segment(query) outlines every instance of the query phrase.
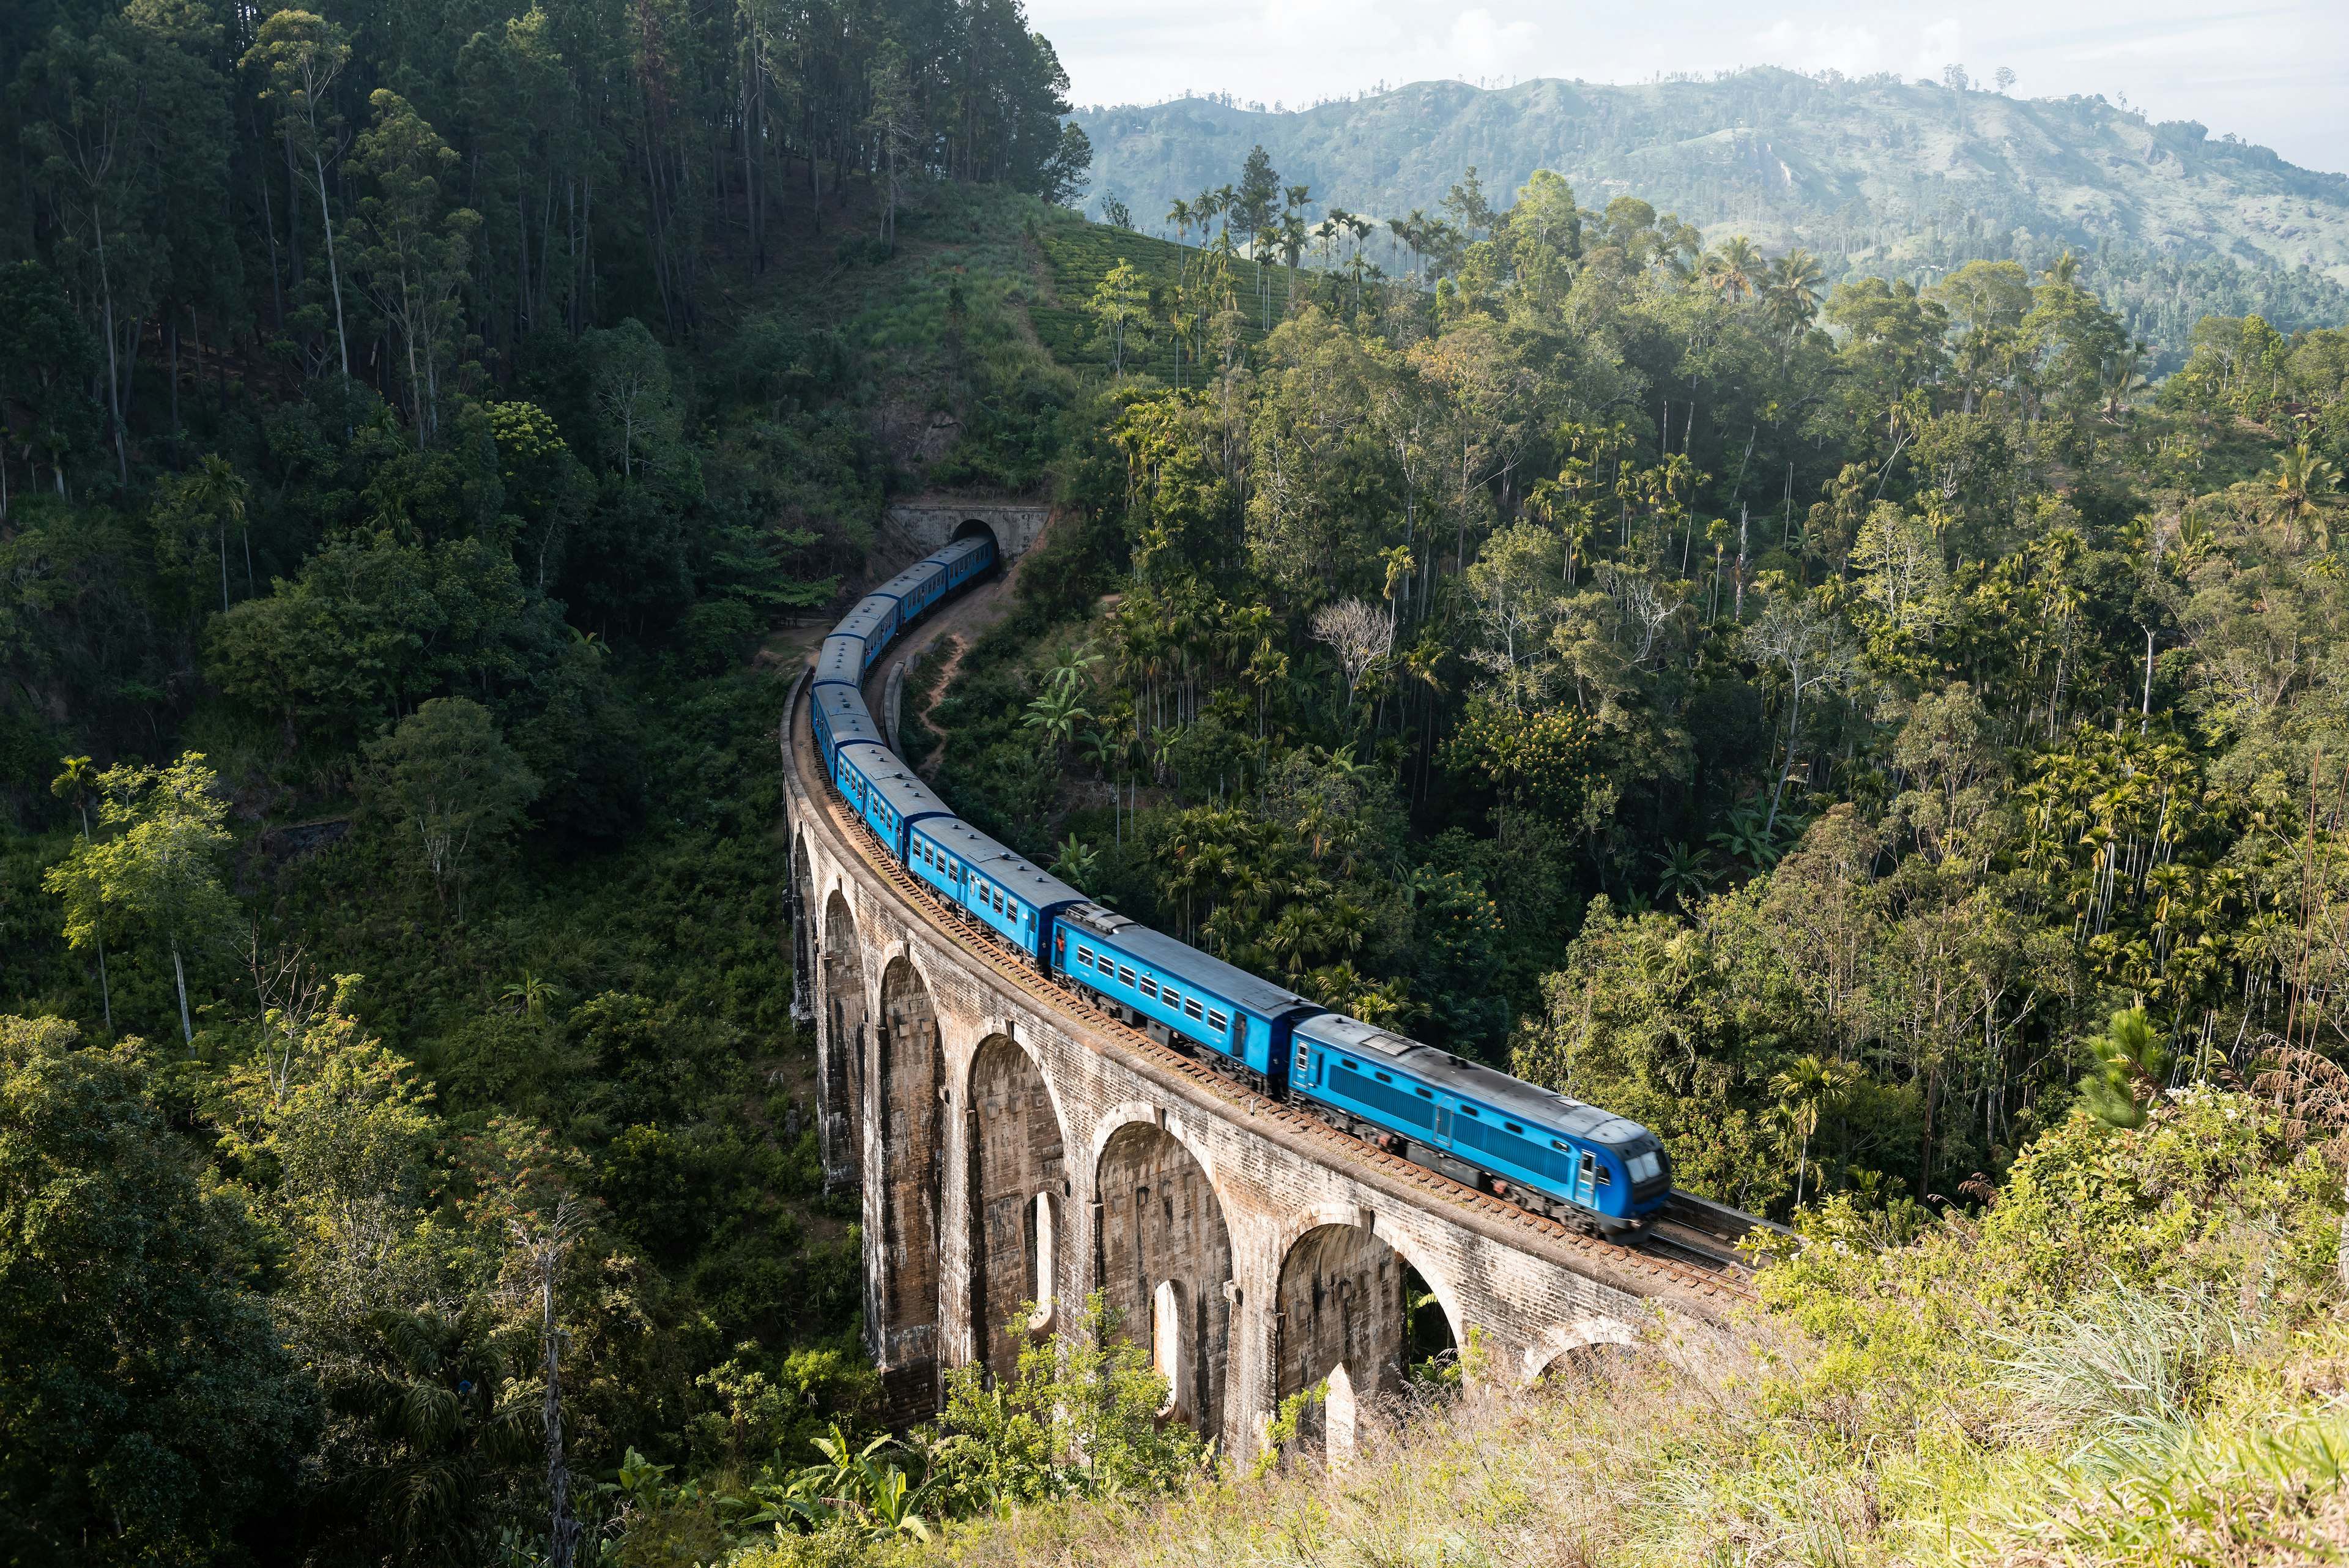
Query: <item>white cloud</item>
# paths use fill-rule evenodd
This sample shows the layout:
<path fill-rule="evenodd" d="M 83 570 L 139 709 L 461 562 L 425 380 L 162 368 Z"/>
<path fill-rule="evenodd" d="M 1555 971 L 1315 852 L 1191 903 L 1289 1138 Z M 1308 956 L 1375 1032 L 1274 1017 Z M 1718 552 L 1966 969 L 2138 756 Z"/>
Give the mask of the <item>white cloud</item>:
<path fill-rule="evenodd" d="M 1961 62 L 1962 29 L 1961 23 L 1953 18 L 1945 18 L 1922 28 L 1913 69 L 1914 76 L 1938 80 L 1945 65 Z"/>
<path fill-rule="evenodd" d="M 1334 41 L 1342 40 L 1343 47 L 1353 53 L 1393 45 L 1400 31 L 1392 19 L 1353 0 L 1264 0 L 1260 16 L 1267 41 L 1299 44 L 1316 51 L 1329 51 Z"/>
<path fill-rule="evenodd" d="M 1853 25 L 1799 27 L 1791 19 L 1782 18 L 1767 31 L 1752 36 L 1762 61 L 1809 70 L 1833 69 L 1849 76 L 1864 76 L 1883 68 L 1884 53 L 1880 37 L 1868 26 Z"/>
<path fill-rule="evenodd" d="M 1526 53 L 1541 29 L 1530 21 L 1498 22 L 1488 9 L 1478 7 L 1463 12 L 1453 23 L 1449 37 L 1449 48 L 1454 67 L 1467 74 L 1497 74 L 1514 68 L 1522 70 Z"/>

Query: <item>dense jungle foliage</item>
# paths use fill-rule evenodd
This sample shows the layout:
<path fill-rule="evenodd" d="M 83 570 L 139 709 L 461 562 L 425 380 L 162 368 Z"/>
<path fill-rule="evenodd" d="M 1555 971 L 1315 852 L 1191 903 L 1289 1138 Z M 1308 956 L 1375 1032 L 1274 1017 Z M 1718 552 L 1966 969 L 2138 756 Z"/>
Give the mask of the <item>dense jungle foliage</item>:
<path fill-rule="evenodd" d="M 1069 465 L 1121 566 L 1085 615 L 998 633 L 933 711 L 949 800 L 1125 909 L 1349 1010 L 1620 1109 L 1666 1136 L 1685 1184 L 1762 1212 L 1843 1189 L 1928 1204 L 1995 1178 L 2033 1133 L 2063 1118 L 2111 1013 L 2142 1008 L 2162 1084 L 2242 1072 L 2276 1044 L 2324 1044 L 2339 1015 L 2333 888 L 2345 746 L 2333 709 L 2344 337 L 2327 329 L 2283 338 L 2256 318 L 2206 320 L 2186 369 L 2147 389 L 2136 345 L 2071 267 L 1975 262 L 1924 293 L 1873 280 L 1822 292 L 1809 257 L 1718 246 L 1630 197 L 1593 213 L 1545 174 L 1496 213 L 1471 177 L 1446 202 L 1453 238 L 1399 288 L 1337 265 L 1304 275 L 1281 320 L 1257 339 L 1282 273 L 1241 258 L 1290 196 L 1260 164 L 1257 201 L 1210 199 L 1218 232 L 1175 269 L 1081 268 L 1104 244 L 1061 246 L 1062 298 L 1091 289 L 1110 409 Z M 1115 371 L 1143 339 L 1188 386 Z"/>
<path fill-rule="evenodd" d="M 0 10 L 0 1532 L 8 1562 L 469 1562 L 548 1549 L 543 1384 L 556 1369 L 578 1514 L 597 1524 L 617 1511 L 624 1459 L 710 1472 L 869 1418 L 855 1202 L 821 1192 L 808 1042 L 793 1028 L 774 732 L 792 662 L 874 540 L 886 493 L 922 476 L 897 431 L 958 409 L 967 440 L 929 458 L 959 483 L 1031 487 L 1063 380 L 1023 336 L 1033 225 L 1083 170 L 1052 51 L 1012 5 L 692 12 L 678 7 L 267 14 L 140 3 Z"/>
<path fill-rule="evenodd" d="M 910 743 L 971 817 L 1127 910 L 1323 999 L 1650 1120 L 1694 1188 L 1782 1216 L 1822 1202 L 1887 1236 L 1988 1199 L 2043 1129 L 2155 1122 L 2161 1090 L 2337 1043 L 2336 470 L 2348 431 L 2340 336 L 2216 319 L 2158 390 L 2137 345 L 2070 265 L 1980 262 L 1922 294 L 1698 236 L 1636 198 L 1589 210 L 1553 174 L 1492 202 L 1471 174 L 1380 269 L 1352 223 L 1253 155 L 1166 245 L 1066 211 L 1087 163 L 1050 49 L 1012 6 L 264 16 L 140 0 L 122 10 L 5 12 L 8 197 L 0 275 L 0 1532 L 19 1561 L 709 1561 L 777 1522 L 916 1533 L 924 1517 L 1186 1486 L 1212 1459 L 1157 1427 L 1150 1371 L 1096 1311 L 994 1389 L 971 1381 L 913 1448 L 872 1448 L 854 1204 L 820 1190 L 808 1042 L 793 1025 L 773 732 L 792 670 L 854 587 L 900 564 L 885 502 L 921 485 L 1050 498 L 1056 521 L 943 690 L 911 682 Z"/>

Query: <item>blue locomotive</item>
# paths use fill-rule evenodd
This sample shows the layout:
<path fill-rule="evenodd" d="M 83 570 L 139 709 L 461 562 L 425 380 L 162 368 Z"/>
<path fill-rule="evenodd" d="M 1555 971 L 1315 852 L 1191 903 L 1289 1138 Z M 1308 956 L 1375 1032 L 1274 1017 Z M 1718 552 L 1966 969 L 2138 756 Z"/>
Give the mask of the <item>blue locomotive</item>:
<path fill-rule="evenodd" d="M 863 680 L 907 626 L 997 563 L 993 539 L 981 535 L 959 540 L 874 588 L 839 624 L 819 650 L 811 691 L 812 727 L 827 774 L 843 800 L 905 867 L 977 930 L 1102 1009 L 1232 1078 L 1403 1156 L 1578 1226 L 1615 1234 L 1640 1228 L 1671 1199 L 1671 1164 L 1658 1137 L 1639 1124 L 1340 1013 L 1108 909 L 963 821 L 888 747 L 862 695 Z"/>

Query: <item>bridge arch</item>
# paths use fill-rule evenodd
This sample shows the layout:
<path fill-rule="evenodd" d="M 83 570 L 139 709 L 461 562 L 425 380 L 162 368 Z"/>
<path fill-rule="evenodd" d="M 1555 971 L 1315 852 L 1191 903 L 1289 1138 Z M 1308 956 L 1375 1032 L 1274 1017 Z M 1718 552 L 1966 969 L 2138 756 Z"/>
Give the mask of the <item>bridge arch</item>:
<path fill-rule="evenodd" d="M 1434 1295 L 1456 1345 L 1461 1323 L 1451 1285 L 1438 1267 L 1416 1264 L 1362 1210 L 1340 1207 L 1312 1210 L 1283 1231 L 1276 1293 L 1273 1394 L 1277 1403 L 1327 1379 L 1330 1388 L 1318 1419 L 1327 1455 L 1336 1463 L 1353 1449 L 1359 1405 L 1400 1389 L 1408 1375 L 1413 1338 L 1410 1280 L 1421 1278 Z"/>
<path fill-rule="evenodd" d="M 864 1058 L 869 1023 L 870 993 L 864 966 L 864 944 L 846 894 L 835 888 L 823 901 L 821 947 L 821 994 L 818 1001 L 819 1137 L 827 1192 L 851 1191 L 861 1186 L 864 1162 Z"/>
<path fill-rule="evenodd" d="M 790 915 L 792 929 L 792 984 L 791 1015 L 795 1023 L 813 1023 L 817 1008 L 814 924 L 818 914 L 808 842 L 803 828 L 794 828 L 790 862 Z"/>
<path fill-rule="evenodd" d="M 1594 1348 L 1626 1349 L 1637 1346 L 1637 1336 L 1630 1325 L 1616 1318 L 1597 1314 L 1586 1314 L 1553 1327 L 1526 1352 L 1521 1369 L 1521 1382 L 1528 1386 L 1560 1370 Z"/>
<path fill-rule="evenodd" d="M 1026 1047 L 999 1032 L 983 1038 L 972 1057 L 965 1102 L 969 1137 L 974 1266 L 969 1295 L 972 1339 L 979 1361 L 999 1379 L 1010 1376 L 1016 1366 L 1020 1341 L 1007 1329 L 1022 1303 L 1036 1302 L 1040 1311 L 1026 1325 L 1031 1333 L 1057 1326 L 1056 1303 L 1071 1295 L 1066 1271 L 1066 1206 L 1071 1186 L 1065 1158 L 1064 1122 L 1050 1082 Z"/>
<path fill-rule="evenodd" d="M 1222 1435 L 1228 1396 L 1235 1254 L 1222 1204 L 1205 1165 L 1185 1141 L 1155 1119 L 1122 1121 L 1107 1129 L 1095 1161 L 1095 1273 L 1099 1287 L 1129 1338 L 1149 1348 L 1154 1364 L 1174 1375 L 1169 1412 L 1207 1438 Z"/>
<path fill-rule="evenodd" d="M 869 1322 L 881 1326 L 875 1359 L 883 1374 L 885 1403 L 892 1415 L 923 1416 L 936 1408 L 940 1376 L 940 1261 L 944 1193 L 946 1074 L 932 990 L 914 961 L 903 955 L 890 959 L 883 971 L 872 1075 L 872 1118 L 879 1146 L 873 1173 L 880 1201 L 865 1205 L 869 1223 L 878 1207 L 879 1246 L 866 1246 Z"/>

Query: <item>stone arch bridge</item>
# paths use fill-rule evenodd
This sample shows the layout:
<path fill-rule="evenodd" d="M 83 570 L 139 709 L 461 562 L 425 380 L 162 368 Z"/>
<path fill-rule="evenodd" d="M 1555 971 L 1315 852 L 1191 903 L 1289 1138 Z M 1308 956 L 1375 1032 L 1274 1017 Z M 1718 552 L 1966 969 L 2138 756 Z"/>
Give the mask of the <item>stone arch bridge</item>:
<path fill-rule="evenodd" d="M 861 1192 L 866 1345 L 882 1374 L 889 1418 L 911 1423 L 938 1408 L 947 1371 L 976 1361 L 1009 1372 L 1022 1332 L 1039 1333 L 1098 1288 L 1170 1379 L 1174 1414 L 1230 1452 L 1251 1452 L 1279 1399 L 1329 1377 L 1330 1441 L 1350 1432 L 1351 1403 L 1395 1385 L 1404 1372 L 1407 1268 L 1433 1292 L 1457 1344 L 1476 1331 L 1489 1376 L 1526 1383 L 1582 1346 L 1630 1343 L 1657 1312 L 1716 1323 L 1751 1292 L 1728 1247 L 1630 1249 L 1585 1236 L 1394 1157 L 1245 1090 L 1089 1005 L 967 928 L 894 862 L 829 788 L 809 732 L 803 675 L 781 726 L 799 1009 L 815 1023 L 819 1049 L 819 1127 L 827 1189 Z M 1030 1302 L 1046 1303 L 1032 1321 L 1010 1321 Z"/>

